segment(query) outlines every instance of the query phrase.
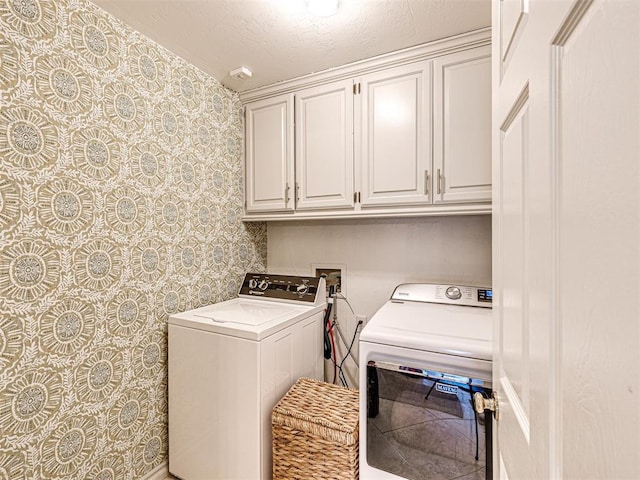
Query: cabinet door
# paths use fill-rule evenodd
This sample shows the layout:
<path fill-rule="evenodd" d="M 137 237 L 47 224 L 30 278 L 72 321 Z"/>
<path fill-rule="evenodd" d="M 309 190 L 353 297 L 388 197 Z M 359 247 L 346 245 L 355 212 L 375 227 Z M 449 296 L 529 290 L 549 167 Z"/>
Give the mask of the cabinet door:
<path fill-rule="evenodd" d="M 303 90 L 295 94 L 296 140 L 296 210 L 322 208 L 353 207 L 353 170 L 354 166 L 353 153 L 353 80 L 346 80 Z"/>
<path fill-rule="evenodd" d="M 430 62 L 425 61 L 389 69 L 361 77 L 361 151 L 359 155 L 361 163 L 361 201 L 363 206 L 406 204 L 405 205 L 430 203 L 430 192 L 428 181 L 430 176 L 431 154 L 430 114 L 431 108 Z"/>
<path fill-rule="evenodd" d="M 434 171 L 434 203 L 487 202 L 491 200 L 491 68 L 490 45 L 444 56 L 434 60 Z"/>
<path fill-rule="evenodd" d="M 246 105 L 246 208 L 247 212 L 278 211 L 292 210 L 291 192 L 294 182 L 293 153 L 294 131 L 293 117 L 294 99 L 293 94 L 287 94 L 252 103 Z"/>

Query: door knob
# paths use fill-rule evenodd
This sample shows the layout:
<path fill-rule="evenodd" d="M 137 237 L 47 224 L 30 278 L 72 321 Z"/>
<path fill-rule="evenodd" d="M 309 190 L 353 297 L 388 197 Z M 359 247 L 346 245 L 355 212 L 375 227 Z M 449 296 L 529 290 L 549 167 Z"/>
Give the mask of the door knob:
<path fill-rule="evenodd" d="M 492 411 L 495 419 L 499 421 L 499 410 L 497 397 L 495 396 L 495 392 L 493 392 L 491 398 L 486 398 L 481 392 L 476 392 L 473 397 L 474 401 L 474 406 L 475 410 L 478 414 L 482 414 L 487 410 Z"/>

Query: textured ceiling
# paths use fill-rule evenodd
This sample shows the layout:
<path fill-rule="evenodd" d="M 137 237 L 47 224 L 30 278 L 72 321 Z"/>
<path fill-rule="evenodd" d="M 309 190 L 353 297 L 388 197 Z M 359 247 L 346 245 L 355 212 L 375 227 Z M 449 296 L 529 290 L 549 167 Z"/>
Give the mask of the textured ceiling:
<path fill-rule="evenodd" d="M 305 11 L 304 0 L 92 0 L 98 5 L 163 46 L 177 54 L 236 91 L 243 91 L 400 49 L 490 25 L 490 0 L 341 0 L 340 9 L 336 15 L 326 18 L 316 18 Z M 229 76 L 229 71 L 247 65 L 253 72 L 253 78 L 238 81 Z"/>

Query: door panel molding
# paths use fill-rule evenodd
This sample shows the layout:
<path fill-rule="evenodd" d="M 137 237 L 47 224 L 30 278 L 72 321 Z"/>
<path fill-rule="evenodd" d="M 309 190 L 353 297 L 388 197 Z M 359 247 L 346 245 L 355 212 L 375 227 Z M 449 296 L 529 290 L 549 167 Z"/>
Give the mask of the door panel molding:
<path fill-rule="evenodd" d="M 529 0 L 500 0 L 500 52 L 501 78 L 508 66 L 513 51 L 518 43 L 527 23 L 529 7 Z"/>
<path fill-rule="evenodd" d="M 503 395 L 509 400 L 512 412 L 519 426 L 526 441 L 527 445 L 530 445 L 530 422 L 528 414 L 524 408 L 517 392 L 509 380 L 507 376 L 502 376 L 500 383 L 503 391 Z"/>

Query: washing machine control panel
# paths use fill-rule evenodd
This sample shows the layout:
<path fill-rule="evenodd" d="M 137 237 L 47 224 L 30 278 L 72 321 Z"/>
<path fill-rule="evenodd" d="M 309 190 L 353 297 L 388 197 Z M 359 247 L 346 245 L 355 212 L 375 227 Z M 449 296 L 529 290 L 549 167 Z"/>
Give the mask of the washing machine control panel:
<path fill-rule="evenodd" d="M 245 277 L 239 293 L 244 296 L 292 301 L 315 304 L 318 295 L 324 295 L 324 286 L 319 286 L 324 281 L 319 278 L 310 277 L 278 275 L 257 273 L 247 273 Z"/>

